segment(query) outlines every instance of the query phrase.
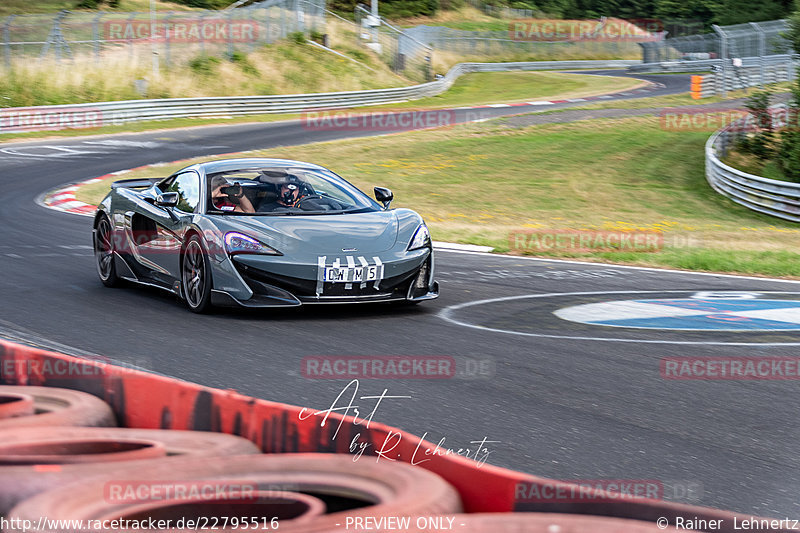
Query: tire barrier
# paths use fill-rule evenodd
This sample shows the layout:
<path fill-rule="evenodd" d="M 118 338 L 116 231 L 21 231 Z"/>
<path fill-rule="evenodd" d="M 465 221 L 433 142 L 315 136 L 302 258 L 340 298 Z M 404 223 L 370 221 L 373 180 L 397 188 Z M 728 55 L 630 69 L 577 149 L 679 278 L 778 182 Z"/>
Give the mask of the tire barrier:
<path fill-rule="evenodd" d="M 363 456 L 358 462 L 375 462 L 379 451 L 391 450 L 392 458 L 400 462 L 418 464 L 417 469 L 437 473 L 455 488 L 467 513 L 537 512 L 592 515 L 640 520 L 652 523 L 660 517 L 666 517 L 672 524 L 677 516 L 692 516 L 702 520 L 723 520 L 717 532 L 739 533 L 732 525 L 735 517 L 740 521 L 751 517 L 720 510 L 654 499 L 634 498 L 614 503 L 568 504 L 520 501 L 518 487 L 552 487 L 556 481 L 485 464 L 477 469 L 475 460 L 454 454 L 446 454 L 435 444 L 393 427 L 373 421 L 368 427 L 353 423 L 354 419 L 337 412 L 316 412 L 296 406 L 252 398 L 230 390 L 214 389 L 175 379 L 120 367 L 98 361 L 91 361 L 0 340 L 0 368 L 13 367 L 57 369 L 78 361 L 86 369 L 78 375 L 46 372 L 0 374 L 0 385 L 64 386 L 92 393 L 109 402 L 121 426 L 131 427 L 210 431 L 241 435 L 254 443 L 264 453 L 352 453 L 352 443 L 356 441 Z M 62 471 L 78 466 L 64 465 Z"/>
<path fill-rule="evenodd" d="M 133 506 L 125 510 L 124 519 L 142 521 L 150 519 L 157 521 L 169 520 L 173 523 L 192 521 L 196 524 L 208 519 L 227 517 L 269 517 L 266 522 L 271 522 L 274 517 L 277 524 L 290 520 L 296 523 L 308 522 L 324 514 L 327 507 L 322 500 L 316 497 L 300 493 L 284 491 L 255 491 L 243 501 L 211 501 L 199 496 L 181 499 L 174 499 Z M 209 505 L 213 504 L 213 513 L 209 512 Z M 111 519 L 119 518 L 115 513 Z"/>
<path fill-rule="evenodd" d="M 457 491 L 442 478 L 424 469 L 398 462 L 361 460 L 354 461 L 352 456 L 339 454 L 283 454 L 219 458 L 213 461 L 195 458 L 166 458 L 134 470 L 118 472 L 42 493 L 23 502 L 8 513 L 11 523 L 39 519 L 42 515 L 54 520 L 157 519 L 168 517 L 190 519 L 200 516 L 211 520 L 225 516 L 247 516 L 247 512 L 258 513 L 250 516 L 270 518 L 275 515 L 263 514 L 258 510 L 259 499 L 252 497 L 262 491 L 290 491 L 283 499 L 297 503 L 303 512 L 294 520 L 287 511 L 281 514 L 286 518 L 278 523 L 281 531 L 309 533 L 339 530 L 347 516 L 422 516 L 461 513 L 462 507 Z M 215 487 L 236 487 L 236 495 L 211 491 L 202 508 L 193 499 L 186 507 L 172 500 L 165 506 L 148 506 L 148 501 L 138 501 L 142 495 L 147 500 L 155 488 L 161 493 L 167 485 L 177 493 L 178 487 L 194 486 L 198 483 Z M 302 495 L 325 501 L 326 515 L 307 516 L 314 508 Z M 268 497 L 264 511 L 274 513 L 275 502 Z M 125 498 L 129 493 L 138 495 L 132 499 Z M 5 533 L 16 533 L 16 529 L 7 529 Z M 224 505 L 208 505 L 221 501 Z M 298 505 L 287 505 L 287 510 Z"/>
<path fill-rule="evenodd" d="M 36 387 L 0 386 L 0 397 L 11 398 L 15 396 L 23 396 L 22 402 L 32 402 L 33 413 L 28 415 L 15 416 L 8 418 L 0 418 L 0 429 L 17 427 L 68 426 L 82 426 L 93 427 L 116 426 L 116 421 L 110 406 L 98 398 L 89 394 L 73 390 L 44 387 Z"/>
<path fill-rule="evenodd" d="M 29 416 L 35 413 L 33 397 L 27 394 L 15 393 L 0 393 L 0 419 L 13 418 L 24 416 Z"/>
<path fill-rule="evenodd" d="M 159 457 L 185 456 L 198 458 L 236 456 L 260 453 L 252 442 L 240 437 L 218 433 L 189 431 L 112 428 L 82 428 L 64 427 L 42 428 L 27 427 L 0 431 L 0 516 L 26 498 L 45 491 L 108 472 L 111 465 L 116 472 L 131 468 L 137 469 L 157 465 Z M 136 459 L 136 464 L 127 463 Z"/>

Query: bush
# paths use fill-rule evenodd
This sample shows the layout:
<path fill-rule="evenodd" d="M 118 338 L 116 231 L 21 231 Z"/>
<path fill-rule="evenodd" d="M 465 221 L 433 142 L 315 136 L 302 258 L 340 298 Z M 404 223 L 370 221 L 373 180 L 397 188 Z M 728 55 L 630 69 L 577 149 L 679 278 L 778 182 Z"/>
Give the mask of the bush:
<path fill-rule="evenodd" d="M 780 137 L 780 145 L 777 151 L 776 158 L 778 166 L 786 177 L 791 180 L 800 183 L 800 77 L 792 89 L 793 97 L 788 110 L 787 124 Z"/>
<path fill-rule="evenodd" d="M 294 32 L 290 34 L 289 35 L 289 40 L 297 44 L 305 44 L 306 42 L 306 38 L 305 33 L 297 31 L 299 32 Z"/>
<path fill-rule="evenodd" d="M 345 51 L 348 55 L 361 62 L 366 62 L 370 59 L 369 55 L 365 52 L 361 50 L 355 49 L 349 49 Z"/>
<path fill-rule="evenodd" d="M 752 118 L 752 122 L 755 132 L 751 135 L 742 137 L 737 144 L 740 150 L 754 155 L 759 159 L 763 161 L 770 159 L 773 155 L 775 150 L 774 144 L 775 142 L 774 129 L 772 121 L 772 115 L 769 108 L 770 104 L 770 92 L 761 90 L 755 92 L 746 99 L 745 106 Z"/>
<path fill-rule="evenodd" d="M 788 128 L 782 133 L 776 159 L 781 172 L 791 181 L 800 182 L 800 132 L 795 128 Z"/>
<path fill-rule="evenodd" d="M 773 130 L 772 121 L 772 116 L 769 109 L 771 95 L 769 91 L 763 90 L 755 92 L 746 99 L 744 106 L 749 112 L 753 118 L 755 125 L 760 129 L 771 131 Z"/>
<path fill-rule="evenodd" d="M 229 58 L 231 62 L 235 63 L 239 66 L 243 73 L 256 76 L 260 73 L 255 66 L 250 62 L 246 54 L 242 52 L 238 51 L 234 51 Z"/>
<path fill-rule="evenodd" d="M 212 56 L 199 56 L 190 60 L 189 65 L 190 69 L 195 73 L 201 75 L 210 75 L 216 72 L 216 68 L 221 62 L 219 58 Z"/>
<path fill-rule="evenodd" d="M 78 0 L 75 5 L 76 8 L 83 9 L 96 9 L 100 8 L 102 3 L 107 3 L 109 8 L 118 8 L 119 6 L 120 0 Z"/>

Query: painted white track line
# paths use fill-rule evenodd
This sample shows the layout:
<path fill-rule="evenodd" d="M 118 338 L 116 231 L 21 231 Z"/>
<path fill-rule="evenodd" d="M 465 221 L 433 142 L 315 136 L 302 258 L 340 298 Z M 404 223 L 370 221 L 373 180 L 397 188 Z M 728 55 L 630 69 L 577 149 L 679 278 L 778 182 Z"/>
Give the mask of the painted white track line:
<path fill-rule="evenodd" d="M 620 264 L 547 258 L 490 253 L 481 251 L 473 251 L 450 249 L 444 249 L 445 252 L 489 256 L 487 257 L 543 262 L 551 262 L 561 264 L 571 264 L 593 266 L 605 266 L 624 269 L 629 269 L 663 273 L 665 272 L 689 275 L 720 277 L 743 280 L 768 281 L 787 283 L 800 284 L 800 280 L 793 280 L 767 277 L 749 276 L 730 274 L 707 272 L 701 272 L 653 267 L 646 267 Z"/>
<path fill-rule="evenodd" d="M 729 342 L 707 341 L 678 341 L 659 339 L 624 338 L 562 335 L 526 332 L 487 327 L 461 320 L 454 317 L 454 312 L 464 308 L 488 304 L 512 301 L 524 299 L 536 299 L 569 296 L 582 296 L 667 293 L 674 292 L 686 292 L 677 290 L 664 290 L 660 291 L 648 290 L 632 290 L 630 291 L 601 291 L 579 292 L 532 294 L 520 295 L 471 301 L 449 306 L 441 310 L 437 315 L 446 322 L 463 327 L 488 332 L 529 337 L 600 342 L 613 342 L 639 344 L 677 345 L 735 346 L 764 347 L 777 347 L 800 346 L 800 342 Z M 680 272 L 686 274 L 694 274 L 691 272 Z M 510 257 L 494 255 L 492 257 Z"/>

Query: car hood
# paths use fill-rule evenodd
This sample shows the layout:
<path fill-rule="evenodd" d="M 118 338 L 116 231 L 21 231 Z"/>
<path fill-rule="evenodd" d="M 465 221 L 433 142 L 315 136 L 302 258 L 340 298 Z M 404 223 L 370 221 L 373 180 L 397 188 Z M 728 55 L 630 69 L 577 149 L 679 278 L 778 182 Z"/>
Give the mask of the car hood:
<path fill-rule="evenodd" d="M 398 221 L 393 211 L 374 212 L 333 215 L 226 217 L 227 226 L 232 230 L 237 230 L 255 237 L 285 254 L 302 251 L 320 254 L 351 252 L 360 254 L 377 253 L 388 250 L 394 246 L 398 235 Z"/>

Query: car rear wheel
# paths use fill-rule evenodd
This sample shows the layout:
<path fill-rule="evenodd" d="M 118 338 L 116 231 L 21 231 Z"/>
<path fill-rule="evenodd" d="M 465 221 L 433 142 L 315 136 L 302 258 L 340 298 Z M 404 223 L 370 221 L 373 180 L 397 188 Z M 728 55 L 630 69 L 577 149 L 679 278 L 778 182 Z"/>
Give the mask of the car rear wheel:
<path fill-rule="evenodd" d="M 197 313 L 207 312 L 211 306 L 211 276 L 209 260 L 201 241 L 197 235 L 193 235 L 189 240 L 184 252 L 182 264 L 182 283 L 183 295 L 190 310 Z"/>
<path fill-rule="evenodd" d="M 114 259 L 113 235 L 110 221 L 106 215 L 102 215 L 97 224 L 94 234 L 94 250 L 96 261 L 98 274 L 103 284 L 108 287 L 113 287 L 119 285 L 120 279 L 117 274 Z"/>

